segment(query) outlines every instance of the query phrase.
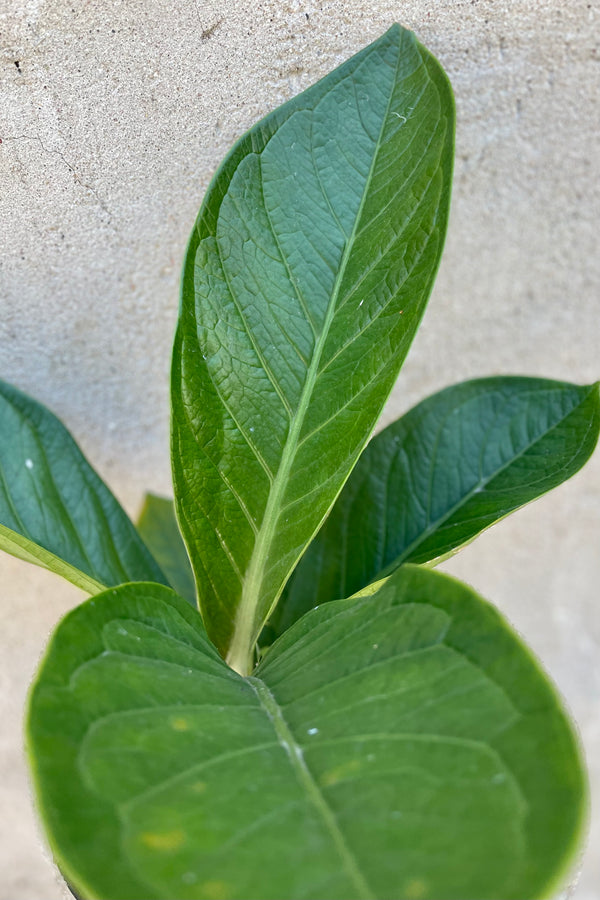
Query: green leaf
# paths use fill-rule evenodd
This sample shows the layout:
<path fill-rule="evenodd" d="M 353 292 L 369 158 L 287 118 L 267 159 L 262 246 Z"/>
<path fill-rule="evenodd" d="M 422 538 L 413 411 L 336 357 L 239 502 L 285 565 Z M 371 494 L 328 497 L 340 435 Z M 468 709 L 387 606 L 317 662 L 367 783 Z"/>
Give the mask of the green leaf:
<path fill-rule="evenodd" d="M 500 614 L 464 585 L 427 569 L 407 565 L 396 572 L 374 596 L 328 603 L 306 615 L 276 643 L 252 677 L 242 678 L 226 666 L 208 641 L 198 614 L 169 590 L 156 585 L 128 585 L 99 595 L 68 615 L 56 631 L 30 697 L 28 743 L 38 801 L 59 867 L 84 898 L 155 900 L 308 900 L 364 898 L 431 900 L 521 900 L 549 895 L 559 885 L 578 847 L 584 811 L 585 783 L 577 742 L 553 687 Z"/>
<path fill-rule="evenodd" d="M 324 602 L 354 594 L 372 581 L 381 579 L 405 562 L 424 563 L 451 553 L 506 515 L 568 479 L 583 466 L 595 447 L 600 425 L 600 404 L 597 384 L 587 387 L 535 378 L 499 377 L 469 381 L 446 389 L 426 399 L 370 441 L 326 521 L 293 574 L 269 626 L 270 636 L 278 635 L 308 610 Z"/>
<path fill-rule="evenodd" d="M 13 555 L 46 568 L 62 576 L 89 593 L 96 593 L 105 587 L 131 581 L 155 581 L 166 583 L 164 576 L 127 516 L 112 494 L 90 466 L 65 428 L 50 411 L 12 386 L 0 381 L 0 547 Z"/>
<path fill-rule="evenodd" d="M 191 238 L 184 273 L 181 314 L 174 348 L 172 391 L 172 458 L 178 516 L 194 569 L 203 614 L 211 638 L 235 668 L 247 672 L 252 647 L 287 578 L 323 520 L 372 431 L 421 319 L 440 257 L 448 213 L 453 141 L 454 111 L 449 84 L 437 61 L 408 32 L 395 25 L 380 39 L 255 126 L 231 151 L 210 187 Z"/>
<path fill-rule="evenodd" d="M 137 526 L 138 532 L 167 576 L 169 583 L 177 593 L 196 607 L 196 595 L 194 578 L 185 546 L 183 542 L 177 521 L 173 501 L 147 492 Z"/>

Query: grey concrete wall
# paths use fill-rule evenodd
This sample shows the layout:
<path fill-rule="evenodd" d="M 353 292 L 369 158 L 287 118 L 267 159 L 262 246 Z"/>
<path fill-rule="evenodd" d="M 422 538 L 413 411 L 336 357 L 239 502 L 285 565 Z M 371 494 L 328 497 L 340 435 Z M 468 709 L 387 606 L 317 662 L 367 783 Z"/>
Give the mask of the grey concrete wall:
<path fill-rule="evenodd" d="M 456 180 L 447 251 L 426 319 L 385 415 L 388 420 L 434 389 L 475 375 L 516 372 L 587 382 L 598 378 L 600 256 L 597 247 L 600 182 L 600 4 L 575 0 L 396 0 L 187 0 L 0 0 L 0 374 L 50 405 L 60 415 L 131 513 L 137 511 L 144 488 L 169 492 L 167 379 L 180 263 L 187 237 L 211 173 L 233 140 L 262 115 L 321 76 L 396 21 L 415 30 L 446 66 L 456 91 L 458 114 Z M 600 898 L 600 553 L 600 454 L 569 484 L 491 530 L 448 567 L 498 603 L 555 677 L 582 731 L 597 808 L 576 899 Z M 35 827 L 21 749 L 21 713 L 26 689 L 52 625 L 83 595 L 46 573 L 2 557 L 1 671 L 0 900 L 53 900 L 62 892 Z"/>

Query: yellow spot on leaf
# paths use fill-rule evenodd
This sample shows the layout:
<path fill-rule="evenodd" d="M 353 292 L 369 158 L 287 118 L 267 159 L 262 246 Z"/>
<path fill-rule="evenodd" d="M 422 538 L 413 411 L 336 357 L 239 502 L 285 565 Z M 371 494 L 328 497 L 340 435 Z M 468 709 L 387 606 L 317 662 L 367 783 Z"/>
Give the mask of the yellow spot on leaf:
<path fill-rule="evenodd" d="M 230 886 L 225 882 L 217 880 L 211 880 L 203 883 L 200 888 L 201 895 L 209 900 L 227 900 L 230 896 Z"/>
<path fill-rule="evenodd" d="M 197 794 L 201 794 L 205 792 L 207 786 L 205 781 L 197 781 L 191 785 L 191 791 Z"/>
<path fill-rule="evenodd" d="M 185 841 L 185 835 L 183 831 L 179 829 L 175 829 L 170 831 L 160 833 L 156 832 L 146 832 L 141 834 L 140 838 L 141 842 L 151 849 L 161 851 L 168 851 L 176 849 Z"/>
<path fill-rule="evenodd" d="M 360 769 L 361 765 L 359 760 L 355 759 L 346 762 L 324 773 L 320 780 L 322 786 L 327 787 L 332 786 L 343 780 Z"/>
<path fill-rule="evenodd" d="M 189 723 L 187 719 L 183 717 L 175 717 L 170 719 L 170 723 L 173 730 L 180 731 L 185 731 L 189 730 Z"/>
<path fill-rule="evenodd" d="M 411 878 L 406 884 L 402 895 L 408 900 L 420 900 L 426 895 L 428 888 L 427 882 L 420 878 Z"/>

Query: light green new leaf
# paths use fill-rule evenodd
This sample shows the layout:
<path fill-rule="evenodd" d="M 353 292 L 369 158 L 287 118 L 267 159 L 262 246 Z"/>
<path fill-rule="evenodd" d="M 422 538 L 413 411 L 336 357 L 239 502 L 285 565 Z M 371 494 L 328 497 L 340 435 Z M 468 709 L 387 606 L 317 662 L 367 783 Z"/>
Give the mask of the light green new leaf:
<path fill-rule="evenodd" d="M 446 226 L 451 174 L 454 112 L 450 88 L 441 67 L 410 33 L 395 25 L 380 39 L 255 126 L 231 151 L 210 187 L 191 239 L 183 279 L 181 315 L 174 349 L 172 391 L 172 458 L 178 516 L 194 569 L 202 611 L 211 638 L 235 668 L 247 672 L 251 649 L 290 572 L 320 525 L 372 431 L 420 321 L 440 258 Z"/>
<path fill-rule="evenodd" d="M 166 583 L 166 579 L 118 502 L 90 466 L 65 428 L 49 410 L 5 382 L 0 382 L 0 547 L 13 555 L 46 568 L 62 576 L 89 593 L 96 593 L 105 587 L 131 581 L 154 581 Z"/>
<path fill-rule="evenodd" d="M 274 646 L 252 677 L 243 678 L 227 667 L 207 639 L 199 615 L 169 590 L 155 585 L 128 585 L 100 595 L 69 614 L 57 629 L 29 700 L 28 743 L 39 805 L 59 865 L 80 896 L 105 900 L 346 900 L 371 898 L 413 900 L 522 900 L 549 895 L 560 883 L 577 847 L 584 810 L 585 784 L 576 740 L 551 684 L 501 616 L 470 589 L 439 573 L 407 565 L 396 572 L 374 596 L 329 603 L 300 619 Z"/>
<path fill-rule="evenodd" d="M 345 486 L 324 525 L 298 565 L 269 624 L 270 633 L 279 634 L 306 611 L 326 601 L 348 596 L 386 575 L 405 562 L 424 563 L 454 551 L 500 519 L 568 479 L 582 467 L 596 446 L 600 424 L 599 385 L 585 386 L 534 378 L 495 377 L 469 381 L 446 389 L 426 399 L 371 440 Z"/>
<path fill-rule="evenodd" d="M 186 549 L 177 522 L 173 501 L 147 492 L 137 526 L 137 530 L 168 578 L 168 582 L 178 594 L 188 600 L 192 605 L 196 606 L 195 582 Z"/>

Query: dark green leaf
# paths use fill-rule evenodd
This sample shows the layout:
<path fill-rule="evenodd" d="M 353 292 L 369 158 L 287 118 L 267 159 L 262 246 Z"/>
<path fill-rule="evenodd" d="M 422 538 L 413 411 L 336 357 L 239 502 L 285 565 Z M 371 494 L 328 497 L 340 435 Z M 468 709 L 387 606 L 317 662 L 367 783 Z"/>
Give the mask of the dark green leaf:
<path fill-rule="evenodd" d="M 198 614 L 169 590 L 155 585 L 129 585 L 97 596 L 67 616 L 55 634 L 30 699 L 28 742 L 39 804 L 58 863 L 78 893 L 87 898 L 177 900 L 349 900 L 353 898 L 420 900 L 518 900 L 549 895 L 559 884 L 577 848 L 584 809 L 585 784 L 576 740 L 553 688 L 525 648 L 496 611 L 464 585 L 427 569 L 407 566 L 394 573 L 375 596 L 334 602 L 309 613 L 279 640 L 253 676 L 243 679 L 226 666 L 207 639 Z"/>
<path fill-rule="evenodd" d="M 166 575 L 169 583 L 179 595 L 188 600 L 192 605 L 196 607 L 196 598 L 194 578 L 185 546 L 183 542 L 176 518 L 173 501 L 147 492 L 137 526 L 138 531 Z"/>
<path fill-rule="evenodd" d="M 395 25 L 387 34 L 254 127 L 230 152 L 209 190 L 191 238 L 184 275 L 181 313 L 173 358 L 173 469 L 178 516 L 194 569 L 204 618 L 211 638 L 236 669 L 247 672 L 252 647 L 290 572 L 323 520 L 374 427 L 420 321 L 440 257 L 447 219 L 452 161 L 454 109 L 449 85 L 441 67 L 410 33 Z"/>
<path fill-rule="evenodd" d="M 445 389 L 422 402 L 375 437 L 365 450 L 324 525 L 295 570 L 269 625 L 271 636 L 281 633 L 309 609 L 327 601 L 351 595 L 406 562 L 424 563 L 452 552 L 506 515 L 565 481 L 581 468 L 595 448 L 600 424 L 598 385 L 586 387 L 534 378 L 498 377 L 470 381 Z"/>
<path fill-rule="evenodd" d="M 15 556 L 42 566 L 62 576 L 87 592 L 96 593 L 105 587 L 131 581 L 155 581 L 166 583 L 164 576 L 127 516 L 112 494 L 90 466 L 65 428 L 49 410 L 8 384 L 0 381 L 0 547 Z"/>

